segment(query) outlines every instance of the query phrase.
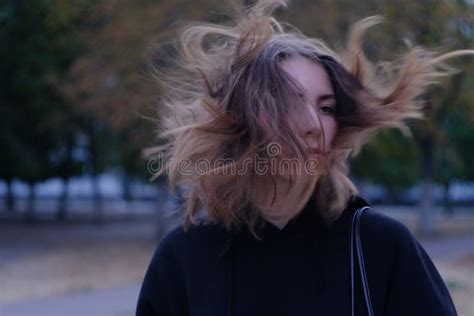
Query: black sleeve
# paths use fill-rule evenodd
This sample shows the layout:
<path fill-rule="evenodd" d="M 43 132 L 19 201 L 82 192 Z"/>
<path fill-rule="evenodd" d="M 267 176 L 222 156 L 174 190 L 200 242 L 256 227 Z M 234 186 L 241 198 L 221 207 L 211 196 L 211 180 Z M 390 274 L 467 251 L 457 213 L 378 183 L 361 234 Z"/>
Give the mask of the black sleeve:
<path fill-rule="evenodd" d="M 395 261 L 393 265 L 391 279 L 387 294 L 385 310 L 384 316 L 396 316 L 403 315 L 405 316 L 414 315 L 447 316 L 458 315 L 449 292 L 443 280 L 428 254 L 416 238 L 405 225 L 401 224 L 397 233 Z"/>
<path fill-rule="evenodd" d="M 163 237 L 156 249 L 145 275 L 141 288 L 136 308 L 136 316 L 183 316 L 187 315 L 187 302 L 185 293 L 184 280 L 182 270 L 178 264 L 172 245 L 172 241 L 173 231 Z"/>

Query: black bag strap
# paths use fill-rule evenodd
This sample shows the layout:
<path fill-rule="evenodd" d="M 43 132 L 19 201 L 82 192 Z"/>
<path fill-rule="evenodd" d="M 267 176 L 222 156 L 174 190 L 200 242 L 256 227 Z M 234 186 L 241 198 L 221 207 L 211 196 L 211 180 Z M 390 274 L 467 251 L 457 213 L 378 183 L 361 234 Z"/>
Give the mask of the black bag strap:
<path fill-rule="evenodd" d="M 355 292 L 354 281 L 354 249 L 353 251 L 354 240 L 355 238 L 357 257 L 358 259 L 361 277 L 365 300 L 369 316 L 374 316 L 374 314 L 371 301 L 369 287 L 365 267 L 362 248 L 360 238 L 360 218 L 362 214 L 365 210 L 371 208 L 368 206 L 364 206 L 364 207 L 357 209 L 354 214 L 352 220 L 351 230 L 350 245 L 350 253 L 351 275 L 351 304 L 352 316 L 355 316 L 355 303 L 354 296 Z"/>

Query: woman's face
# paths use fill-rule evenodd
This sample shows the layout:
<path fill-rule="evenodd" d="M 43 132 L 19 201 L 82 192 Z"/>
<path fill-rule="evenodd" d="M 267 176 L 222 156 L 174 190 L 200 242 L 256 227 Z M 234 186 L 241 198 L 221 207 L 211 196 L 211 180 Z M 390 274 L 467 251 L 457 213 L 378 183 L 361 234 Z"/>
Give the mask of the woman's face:
<path fill-rule="evenodd" d="M 336 100 L 329 76 L 322 65 L 302 56 L 297 55 L 288 57 L 280 62 L 280 66 L 300 84 L 303 89 L 302 96 L 305 101 L 304 107 L 295 107 L 291 112 L 291 122 L 298 131 L 298 135 L 306 145 L 311 154 L 309 155 L 316 158 L 321 155 L 327 155 L 332 149 L 332 144 L 337 132 L 337 121 L 335 117 L 336 104 Z"/>

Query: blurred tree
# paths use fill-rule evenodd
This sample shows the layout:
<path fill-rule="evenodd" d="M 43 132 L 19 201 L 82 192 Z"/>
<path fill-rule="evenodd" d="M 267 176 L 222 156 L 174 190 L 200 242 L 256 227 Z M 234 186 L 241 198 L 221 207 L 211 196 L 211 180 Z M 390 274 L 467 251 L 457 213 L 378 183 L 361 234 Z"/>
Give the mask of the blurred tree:
<path fill-rule="evenodd" d="M 416 123 L 413 129 L 415 138 L 421 151 L 421 184 L 422 194 L 420 202 L 420 219 L 419 224 L 420 234 L 432 234 L 432 222 L 431 215 L 433 207 L 433 184 L 436 174 L 436 170 L 443 170 L 444 174 L 449 174 L 443 164 L 436 163 L 443 161 L 440 157 L 453 157 L 454 145 L 453 129 L 449 130 L 444 122 L 451 112 L 456 111 L 461 105 L 458 96 L 463 93 L 461 89 L 468 76 L 474 76 L 474 74 L 465 72 L 444 81 L 443 89 L 431 89 L 425 97 L 427 119 Z M 425 0 L 424 1 L 412 2 L 407 1 L 403 6 L 388 3 L 388 12 L 393 13 L 391 19 L 396 22 L 391 27 L 393 31 L 399 30 L 408 39 L 416 44 L 420 44 L 429 48 L 435 48 L 442 47 L 449 50 L 469 48 L 473 46 L 474 40 L 472 33 L 472 18 L 474 13 L 472 5 L 464 1 L 447 1 Z M 458 63 L 460 69 L 464 68 L 459 60 L 451 63 Z M 466 27 L 471 29 L 470 34 L 465 32 Z M 463 63 L 470 58 L 464 58 Z M 467 93 L 473 93 L 471 88 Z M 455 176 L 451 172 L 450 176 Z"/>
<path fill-rule="evenodd" d="M 30 185 L 27 218 L 34 219 L 35 184 L 53 175 L 54 171 L 50 161 L 52 152 L 57 148 L 56 133 L 62 129 L 58 127 L 58 119 L 65 103 L 58 83 L 64 71 L 73 59 L 74 47 L 65 35 L 67 31 L 66 21 L 52 9 L 50 1 L 4 1 L 0 9 L 0 39 L 9 45 L 2 45 L 0 49 L 1 66 L 0 79 L 2 90 L 0 97 L 2 128 L 1 133 L 2 159 L 0 170 L 0 176 L 10 182 L 15 176 L 25 181 Z M 13 204 L 13 195 L 9 192 L 8 203 L 11 208 Z"/>
<path fill-rule="evenodd" d="M 474 105 L 474 100 L 468 98 L 470 96 L 462 91 L 468 91 L 474 84 L 474 76 L 467 77 L 468 69 L 455 77 L 452 85 L 458 89 L 451 89 L 450 94 L 445 96 L 443 99 L 446 104 L 444 108 L 450 108 L 450 103 L 454 102 L 458 104 L 456 108 L 441 114 L 440 119 L 442 128 L 445 132 L 439 142 L 439 149 L 435 158 L 435 163 L 437 166 L 435 174 L 437 182 L 442 183 L 444 190 L 443 204 L 445 213 L 452 215 L 454 211 L 451 204 L 450 197 L 450 186 L 455 180 L 474 181 L 474 166 L 471 162 L 474 158 L 474 112 L 472 108 Z M 471 68 L 474 63 L 466 64 L 466 66 Z M 461 85 L 458 81 L 462 81 Z"/>
<path fill-rule="evenodd" d="M 113 160 L 112 156 L 114 152 L 112 138 L 113 136 L 105 122 L 99 119 L 92 117 L 87 120 L 85 128 L 85 133 L 87 140 L 87 148 L 88 156 L 86 170 L 91 176 L 92 184 L 92 195 L 95 218 L 98 223 L 102 223 L 104 220 L 102 197 L 101 190 L 99 184 L 99 175 L 109 166 Z"/>
<path fill-rule="evenodd" d="M 216 8 L 217 0 L 211 1 L 200 0 L 191 2 L 182 0 L 158 1 L 102 0 L 89 7 L 87 16 L 76 28 L 76 37 L 85 44 L 85 51 L 74 63 L 69 73 L 65 86 L 69 98 L 79 112 L 96 122 L 100 122 L 108 132 L 109 137 L 100 139 L 100 145 L 96 147 L 98 141 L 91 137 L 91 154 L 110 158 L 106 161 L 101 157 L 92 161 L 102 161 L 103 166 L 120 168 L 123 175 L 124 200 L 130 199 L 130 184 L 133 179 L 149 178 L 145 162 L 142 158 L 141 150 L 154 143 L 153 126 L 142 117 L 156 117 L 155 103 L 160 94 L 152 74 L 152 65 L 155 60 L 156 45 L 173 39 L 171 24 L 184 17 L 188 19 L 208 19 L 209 12 Z M 113 154 L 105 152 L 106 147 L 112 150 Z M 163 194 L 156 194 L 162 200 Z"/>
<path fill-rule="evenodd" d="M 58 177 L 62 180 L 62 191 L 60 195 L 56 215 L 57 220 L 62 221 L 67 218 L 67 207 L 69 180 L 73 177 L 79 175 L 83 172 L 86 162 L 85 157 L 77 154 L 78 150 L 81 146 L 79 137 L 83 135 L 85 125 L 84 118 L 75 113 L 74 108 L 70 107 L 63 107 L 60 117 L 56 122 L 55 131 L 55 137 L 56 147 L 51 156 L 51 165 L 54 171 L 54 175 Z"/>
<path fill-rule="evenodd" d="M 145 162 L 141 159 L 143 147 L 143 140 L 150 140 L 150 130 L 152 130 L 152 125 L 148 126 L 143 122 L 139 121 L 138 119 L 134 119 L 125 127 L 118 132 L 118 148 L 120 149 L 119 154 L 119 164 L 122 170 L 123 184 L 123 200 L 128 201 L 132 200 L 131 183 L 135 180 L 148 180 L 151 175 L 145 167 Z"/>
<path fill-rule="evenodd" d="M 391 203 L 396 204 L 400 199 L 400 195 L 406 188 L 416 184 L 420 175 L 419 164 L 417 164 L 419 157 L 419 151 L 414 140 L 405 136 L 398 130 L 389 130 L 381 133 L 361 151 L 360 155 L 352 162 L 352 173 L 359 178 L 369 178 L 372 182 L 384 187 L 387 191 Z"/>

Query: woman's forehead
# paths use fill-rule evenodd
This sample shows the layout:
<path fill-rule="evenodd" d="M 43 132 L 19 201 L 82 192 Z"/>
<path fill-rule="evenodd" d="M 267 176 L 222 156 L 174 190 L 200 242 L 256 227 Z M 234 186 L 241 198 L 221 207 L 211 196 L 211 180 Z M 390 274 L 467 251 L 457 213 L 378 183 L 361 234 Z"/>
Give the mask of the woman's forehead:
<path fill-rule="evenodd" d="M 313 99 L 317 99 L 321 96 L 333 95 L 334 93 L 329 76 L 324 67 L 319 63 L 302 56 L 297 55 L 286 58 L 280 62 L 280 67 L 292 77 L 300 85 L 303 90 L 302 92 L 308 97 Z"/>

